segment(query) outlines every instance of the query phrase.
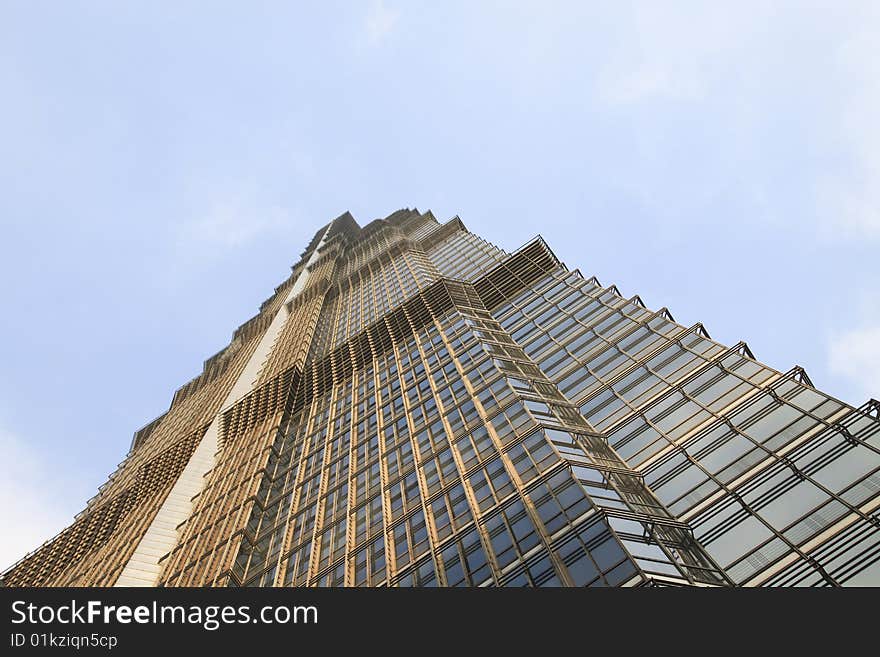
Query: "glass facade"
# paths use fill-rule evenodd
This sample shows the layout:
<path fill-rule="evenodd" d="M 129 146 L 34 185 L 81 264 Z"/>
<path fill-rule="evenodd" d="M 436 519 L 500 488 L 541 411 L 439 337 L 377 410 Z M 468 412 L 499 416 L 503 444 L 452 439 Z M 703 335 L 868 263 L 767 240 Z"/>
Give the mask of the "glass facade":
<path fill-rule="evenodd" d="M 876 401 L 854 408 L 816 390 L 800 367 L 783 374 L 759 363 L 744 343 L 728 347 L 712 340 L 702 325 L 681 326 L 666 309 L 655 311 L 563 266 L 540 237 L 510 254 L 468 231 L 457 217 L 441 225 L 430 213 L 404 209 L 362 228 L 346 213 L 318 232 L 287 280 L 217 358 L 176 397 L 169 412 L 137 433 L 127 460 L 70 528 L 4 573 L 4 584 L 113 584 L 199 440 L 206 418 L 220 417 L 220 446 L 170 550 L 161 559 L 160 586 L 813 586 L 880 585 L 880 423 Z M 249 393 L 222 409 L 214 398 L 230 387 L 259 348 L 251 345 L 280 315 L 283 323 Z"/>

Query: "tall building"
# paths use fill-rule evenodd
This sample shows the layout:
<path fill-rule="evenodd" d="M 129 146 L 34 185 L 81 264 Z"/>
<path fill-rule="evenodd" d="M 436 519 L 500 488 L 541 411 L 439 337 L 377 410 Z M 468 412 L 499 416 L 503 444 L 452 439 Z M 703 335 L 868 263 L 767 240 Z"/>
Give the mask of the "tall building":
<path fill-rule="evenodd" d="M 325 586 L 638 586 L 828 586 L 880 584 L 880 405 L 874 399 L 855 409 L 815 389 L 801 367 L 781 373 L 756 361 L 745 342 L 728 347 L 712 340 L 702 325 L 681 326 L 665 308 L 654 311 L 560 262 L 540 237 L 509 254 L 467 230 L 457 217 L 441 225 L 429 211 L 401 210 L 361 228 L 347 212 L 318 231 L 287 278 L 193 380 L 178 389 L 167 412 L 135 433 L 128 456 L 71 525 L 4 573 L 4 585 Z"/>

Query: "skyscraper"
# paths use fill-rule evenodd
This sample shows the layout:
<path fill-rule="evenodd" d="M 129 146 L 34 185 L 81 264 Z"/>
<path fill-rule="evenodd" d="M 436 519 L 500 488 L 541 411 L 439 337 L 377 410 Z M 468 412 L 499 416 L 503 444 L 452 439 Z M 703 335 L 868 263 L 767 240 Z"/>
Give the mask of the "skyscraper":
<path fill-rule="evenodd" d="M 6 586 L 40 585 L 289 586 L 608 586 L 667 585 L 826 586 L 880 584 L 880 404 L 872 399 L 856 409 L 816 390 L 801 367 L 780 373 L 756 361 L 744 342 L 728 347 L 712 340 L 702 325 L 681 326 L 665 308 L 654 311 L 560 262 L 540 237 L 509 253 L 471 233 L 457 217 L 441 225 L 431 213 L 405 209 L 361 228 L 347 212 L 318 231 L 285 281 L 235 333 L 229 345 L 206 361 L 202 373 L 176 391 L 168 411 L 135 433 L 128 455 L 69 527 L 3 573 Z"/>

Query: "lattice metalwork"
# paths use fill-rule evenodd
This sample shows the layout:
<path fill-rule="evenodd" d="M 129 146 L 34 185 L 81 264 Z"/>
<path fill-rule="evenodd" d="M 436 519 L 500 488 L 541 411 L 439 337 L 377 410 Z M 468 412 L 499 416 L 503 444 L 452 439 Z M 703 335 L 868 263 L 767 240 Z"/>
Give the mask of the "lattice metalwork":
<path fill-rule="evenodd" d="M 756 586 L 880 584 L 880 419 L 876 400 L 855 408 L 817 391 L 801 367 L 781 373 L 758 362 L 744 342 L 729 347 L 712 340 L 703 325 L 680 326 L 666 308 L 658 310 L 563 265 L 540 237 L 509 253 L 469 231 L 458 217 L 440 224 L 431 212 L 403 209 L 361 227 L 347 212 L 316 233 L 287 278 L 193 379 L 176 391 L 169 411 L 136 432 L 128 456 L 72 525 L 3 574 L 3 585 L 113 585 L 205 438 L 216 427 L 216 451 L 185 516 L 159 563 L 157 584 L 168 586 Z"/>

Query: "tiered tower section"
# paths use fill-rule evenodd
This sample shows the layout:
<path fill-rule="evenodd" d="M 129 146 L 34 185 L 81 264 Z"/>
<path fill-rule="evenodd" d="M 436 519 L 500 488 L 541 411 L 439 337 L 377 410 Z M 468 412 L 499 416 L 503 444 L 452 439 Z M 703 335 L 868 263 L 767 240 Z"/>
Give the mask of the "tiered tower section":
<path fill-rule="evenodd" d="M 128 456 L 72 525 L 3 574 L 4 585 L 326 586 L 405 585 L 723 586 L 880 584 L 880 406 L 874 399 L 855 409 L 816 390 L 800 367 L 780 373 L 756 361 L 744 342 L 729 348 L 712 340 L 702 325 L 679 326 L 666 309 L 651 311 L 639 300 L 566 268 L 539 237 L 510 254 L 469 232 L 457 217 L 441 225 L 430 212 L 405 209 L 361 228 L 347 212 L 317 232 L 290 275 L 222 351 L 205 362 L 204 372 L 176 392 L 169 411 L 136 433 Z"/>

